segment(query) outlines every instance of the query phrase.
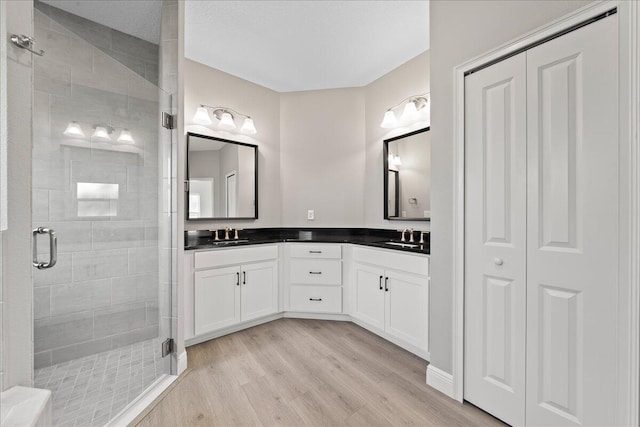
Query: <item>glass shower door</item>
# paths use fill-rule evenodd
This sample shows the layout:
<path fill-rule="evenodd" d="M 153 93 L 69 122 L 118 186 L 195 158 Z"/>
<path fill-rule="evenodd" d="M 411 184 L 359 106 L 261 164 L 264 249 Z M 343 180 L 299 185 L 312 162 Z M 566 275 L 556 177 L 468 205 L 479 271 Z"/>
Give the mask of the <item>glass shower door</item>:
<path fill-rule="evenodd" d="M 154 48 L 151 44 L 36 1 L 35 18 L 35 37 L 46 55 L 34 59 L 34 104 L 32 172 L 32 212 L 34 233 L 37 262 L 46 264 L 34 269 L 34 318 L 35 386 L 53 391 L 54 423 L 58 425 L 103 425 L 148 387 L 171 370 L 171 357 L 162 355 L 163 342 L 171 337 L 172 259 L 171 153 L 172 131 L 161 126 L 162 112 L 171 110 L 171 97 L 157 87 L 158 69 L 153 70 Z M 57 261 L 51 268 L 44 268 L 51 258 L 49 237 L 43 229 L 53 230 L 57 239 Z M 136 56 L 146 61 L 145 67 L 136 67 Z"/>

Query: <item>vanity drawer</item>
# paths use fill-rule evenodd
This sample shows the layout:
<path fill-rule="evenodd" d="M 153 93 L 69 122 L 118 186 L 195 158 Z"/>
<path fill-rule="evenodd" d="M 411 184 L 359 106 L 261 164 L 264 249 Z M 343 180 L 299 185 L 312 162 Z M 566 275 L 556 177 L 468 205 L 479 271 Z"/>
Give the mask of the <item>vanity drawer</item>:
<path fill-rule="evenodd" d="M 342 255 L 342 246 L 338 244 L 326 245 L 293 244 L 290 249 L 291 257 L 296 258 L 328 259 L 341 259 Z"/>
<path fill-rule="evenodd" d="M 290 311 L 324 313 L 342 313 L 342 287 L 308 286 L 301 286 L 293 285 L 290 289 Z"/>
<path fill-rule="evenodd" d="M 326 260 L 296 259 L 291 259 L 290 264 L 290 280 L 292 283 L 305 284 L 342 285 L 342 261 L 338 260 Z"/>

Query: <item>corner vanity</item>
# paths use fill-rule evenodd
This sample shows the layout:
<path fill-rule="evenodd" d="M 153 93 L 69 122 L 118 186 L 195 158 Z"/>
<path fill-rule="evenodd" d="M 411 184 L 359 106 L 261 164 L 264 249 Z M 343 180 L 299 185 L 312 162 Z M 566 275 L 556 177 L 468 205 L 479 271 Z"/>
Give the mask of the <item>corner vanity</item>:
<path fill-rule="evenodd" d="M 430 270 L 428 234 L 425 243 L 401 241 L 401 233 L 394 230 L 317 228 L 313 229 L 270 228 L 241 230 L 239 240 L 215 240 L 215 232 L 207 231 L 187 232 L 185 238 L 185 339 L 188 346 L 283 317 L 351 321 L 425 359 L 429 360 L 428 310 Z"/>

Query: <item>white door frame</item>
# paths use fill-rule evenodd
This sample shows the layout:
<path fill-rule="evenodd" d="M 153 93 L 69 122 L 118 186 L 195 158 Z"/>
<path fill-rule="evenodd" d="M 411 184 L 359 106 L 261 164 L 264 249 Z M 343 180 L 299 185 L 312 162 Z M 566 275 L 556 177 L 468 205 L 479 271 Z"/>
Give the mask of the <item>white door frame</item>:
<path fill-rule="evenodd" d="M 621 254 L 629 254 L 620 264 L 621 294 L 619 301 L 627 304 L 620 306 L 618 351 L 619 355 L 620 398 L 619 425 L 638 425 L 640 421 L 640 337 L 640 118 L 640 16 L 640 3 L 621 0 L 595 2 L 454 68 L 454 216 L 454 250 L 453 329 L 452 352 L 453 356 L 452 383 L 443 391 L 450 391 L 450 397 L 462 402 L 464 378 L 464 324 L 465 208 L 464 204 L 465 152 L 464 80 L 465 73 L 503 58 L 617 7 L 619 23 L 619 36 L 620 110 L 619 133 L 621 142 L 621 173 L 629 178 L 621 181 L 621 210 L 625 227 L 621 232 L 626 238 L 621 240 Z"/>

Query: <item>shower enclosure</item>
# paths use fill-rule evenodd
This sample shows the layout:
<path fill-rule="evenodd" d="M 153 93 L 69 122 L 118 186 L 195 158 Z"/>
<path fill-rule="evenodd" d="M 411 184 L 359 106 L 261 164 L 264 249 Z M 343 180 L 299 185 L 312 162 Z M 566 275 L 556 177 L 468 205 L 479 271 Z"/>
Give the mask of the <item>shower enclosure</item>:
<path fill-rule="evenodd" d="M 175 162 L 171 155 L 175 148 L 175 131 L 171 131 L 172 95 L 176 93 L 177 59 L 177 1 L 139 2 L 153 4 L 144 17 L 126 17 L 142 23 L 157 22 L 157 26 L 146 40 L 91 20 L 91 8 L 122 7 L 121 3 L 94 1 L 89 9 L 81 7 L 83 2 L 35 1 L 35 39 L 45 55 L 34 59 L 32 186 L 32 219 L 34 231 L 34 320 L 35 386 L 52 390 L 55 425 L 104 425 L 153 383 L 175 369 L 175 358 L 169 353 L 172 334 L 172 290 L 175 286 Z M 111 16 L 138 10 L 115 11 Z M 55 236 L 58 245 L 49 244 Z"/>

